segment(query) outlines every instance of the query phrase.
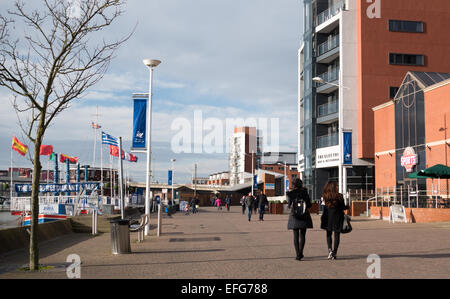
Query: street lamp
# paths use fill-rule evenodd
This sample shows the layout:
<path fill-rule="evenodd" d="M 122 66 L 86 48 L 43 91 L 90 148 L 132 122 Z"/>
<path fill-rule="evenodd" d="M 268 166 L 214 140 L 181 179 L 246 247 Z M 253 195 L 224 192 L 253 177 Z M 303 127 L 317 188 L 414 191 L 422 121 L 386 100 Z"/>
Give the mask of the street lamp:
<path fill-rule="evenodd" d="M 287 182 L 286 177 L 286 171 L 287 165 L 286 161 L 284 161 L 284 184 L 283 182 L 284 190 L 284 196 L 286 196 L 286 191 L 287 187 L 286 180 Z M 279 165 L 283 165 L 282 163 L 276 163 Z"/>
<path fill-rule="evenodd" d="M 151 164 L 151 144 L 152 112 L 152 91 L 153 73 L 153 69 L 157 67 L 162 61 L 150 59 L 144 59 L 143 62 L 149 69 L 150 73 L 149 86 L 149 90 L 147 116 L 147 124 L 146 128 L 147 134 L 147 159 L 146 186 L 145 213 L 150 216 L 150 186 Z M 149 235 L 150 227 L 150 220 L 145 227 L 144 233 L 147 237 Z"/>
<path fill-rule="evenodd" d="M 342 89 L 351 89 L 342 85 L 342 75 L 340 69 L 339 74 L 339 83 L 337 84 L 330 82 L 325 81 L 322 77 L 314 77 L 311 81 L 321 84 L 327 84 L 339 87 L 338 105 L 339 123 L 339 132 L 338 130 L 339 138 L 339 167 L 338 165 L 339 173 L 339 192 L 344 194 L 344 198 L 346 198 L 344 193 L 346 193 L 347 186 L 346 181 L 346 170 L 343 166 L 343 98 L 341 95 Z"/>
<path fill-rule="evenodd" d="M 171 159 L 172 165 L 171 169 L 172 171 L 172 183 L 171 181 L 172 189 L 172 206 L 174 206 L 174 161 L 175 163 L 176 159 Z"/>

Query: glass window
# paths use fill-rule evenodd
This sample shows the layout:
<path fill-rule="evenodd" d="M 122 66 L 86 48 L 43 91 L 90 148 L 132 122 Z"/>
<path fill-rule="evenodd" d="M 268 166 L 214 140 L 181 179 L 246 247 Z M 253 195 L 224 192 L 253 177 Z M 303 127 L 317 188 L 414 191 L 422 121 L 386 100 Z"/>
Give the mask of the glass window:
<path fill-rule="evenodd" d="M 389 91 L 390 97 L 390 99 L 394 99 L 399 89 L 399 87 L 393 87 L 391 86 Z"/>
<path fill-rule="evenodd" d="M 423 33 L 424 31 L 424 24 L 423 22 L 413 21 L 390 20 L 389 21 L 389 30 L 393 32 L 402 32 Z"/>
<path fill-rule="evenodd" d="M 391 64 L 406 65 L 411 65 L 424 66 L 424 55 L 406 54 L 402 54 L 390 53 L 389 56 L 389 63 Z"/>

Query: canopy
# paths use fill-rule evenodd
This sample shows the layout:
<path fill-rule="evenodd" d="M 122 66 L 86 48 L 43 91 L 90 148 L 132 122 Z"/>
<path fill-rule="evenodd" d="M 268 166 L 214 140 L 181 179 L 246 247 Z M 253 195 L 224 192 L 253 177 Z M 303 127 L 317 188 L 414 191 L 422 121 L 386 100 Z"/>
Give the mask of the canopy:
<path fill-rule="evenodd" d="M 419 172 L 414 172 L 410 174 L 409 174 L 408 178 L 415 179 L 425 179 L 430 178 L 430 177 L 422 175 L 419 175 Z M 420 172 L 422 172 L 421 170 Z"/>
<path fill-rule="evenodd" d="M 446 179 L 450 178 L 450 167 L 440 164 L 438 164 L 418 172 L 418 175 L 433 178 L 441 178 Z"/>

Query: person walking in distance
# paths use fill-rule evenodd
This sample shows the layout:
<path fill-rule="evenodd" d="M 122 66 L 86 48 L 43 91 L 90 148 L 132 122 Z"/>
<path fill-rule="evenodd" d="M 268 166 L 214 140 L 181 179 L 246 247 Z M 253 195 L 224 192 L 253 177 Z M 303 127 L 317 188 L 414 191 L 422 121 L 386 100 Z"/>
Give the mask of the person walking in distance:
<path fill-rule="evenodd" d="M 291 210 L 288 221 L 288 229 L 293 230 L 294 246 L 296 253 L 296 260 L 300 261 L 304 257 L 303 252 L 305 244 L 306 234 L 307 228 L 313 228 L 312 219 L 308 210 L 312 206 L 311 201 L 306 188 L 303 188 L 303 184 L 301 180 L 297 178 L 294 182 L 294 190 L 287 192 L 288 200 L 288 206 Z"/>
<path fill-rule="evenodd" d="M 248 216 L 248 221 L 250 222 L 251 220 L 252 210 L 254 203 L 255 200 L 251 192 L 250 194 L 249 192 L 248 196 L 245 197 L 245 204 Z"/>
<path fill-rule="evenodd" d="M 242 215 L 246 214 L 245 213 L 246 206 L 245 204 L 245 200 L 246 196 L 244 194 L 240 200 L 241 205 L 242 209 Z"/>
<path fill-rule="evenodd" d="M 230 209 L 231 203 L 231 198 L 228 194 L 226 197 L 226 201 L 225 199 L 226 203 L 227 210 L 229 213 Z"/>
<path fill-rule="evenodd" d="M 348 209 L 348 206 L 346 206 L 344 200 L 343 195 L 338 192 L 338 187 L 337 183 L 333 181 L 328 181 L 323 190 L 322 196 L 323 200 L 322 204 L 323 206 L 323 212 L 321 218 L 321 228 L 326 230 L 326 235 L 328 250 L 328 260 L 336 259 L 338 249 L 340 241 L 340 234 L 342 226 L 344 219 L 344 210 Z M 333 244 L 332 235 L 334 231 L 334 242 Z M 334 248 L 331 246 L 334 245 Z"/>
<path fill-rule="evenodd" d="M 221 200 L 219 196 L 217 196 L 215 203 L 218 209 L 219 210 L 217 211 L 222 210 L 222 204 Z"/>
<path fill-rule="evenodd" d="M 258 196 L 259 199 L 258 200 L 259 218 L 260 221 L 264 221 L 264 217 L 265 209 L 266 205 L 268 205 L 267 195 L 266 197 L 262 190 Z"/>

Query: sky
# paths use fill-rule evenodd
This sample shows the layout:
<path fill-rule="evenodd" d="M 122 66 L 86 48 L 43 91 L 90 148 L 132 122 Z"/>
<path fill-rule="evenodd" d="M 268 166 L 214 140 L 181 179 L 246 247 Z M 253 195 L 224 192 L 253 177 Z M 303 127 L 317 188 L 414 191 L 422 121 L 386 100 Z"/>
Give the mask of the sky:
<path fill-rule="evenodd" d="M 301 24 L 302 6 L 299 0 L 143 0 L 128 0 L 124 15 L 102 33 L 105 39 L 117 39 L 129 33 L 136 26 L 134 34 L 118 51 L 103 79 L 56 118 L 44 137 L 44 144 L 53 144 L 55 152 L 78 157 L 81 164 L 92 164 L 94 149 L 94 132 L 91 126 L 91 121 L 99 122 L 103 131 L 114 136 L 122 136 L 125 150 L 131 147 L 133 111 L 132 93 L 148 93 L 149 85 L 149 72 L 142 62 L 146 57 L 163 61 L 154 71 L 152 113 L 152 168 L 156 181 L 167 183 L 167 172 L 171 165 L 170 159 L 176 159 L 174 183 L 186 183 L 190 181 L 195 162 L 198 166 L 198 177 L 206 177 L 213 172 L 228 171 L 228 159 L 225 123 L 227 119 L 277 119 L 279 123 L 277 133 L 270 126 L 269 135 L 279 133 L 279 150 L 297 152 L 297 54 L 301 39 Z M 201 113 L 204 123 L 201 132 L 205 138 L 211 131 L 210 123 L 223 125 L 223 151 L 216 153 L 175 153 L 172 142 L 179 131 L 173 126 L 180 117 L 191 124 L 192 137 L 195 129 L 194 112 Z M 11 141 L 13 134 L 26 144 L 31 145 L 21 132 L 17 116 L 11 106 L 11 92 L 0 87 L 0 169 L 7 169 L 11 162 Z M 139 163 L 125 163 L 132 180 L 145 182 L 146 154 L 137 154 Z M 98 137 L 96 148 L 96 166 L 100 166 L 100 150 L 103 150 L 103 165 L 109 165 L 109 150 L 106 146 L 102 148 Z M 31 167 L 31 162 L 13 152 L 13 167 Z M 11 0 L 0 0 L 0 15 L 11 5 Z M 46 169 L 46 157 L 42 157 L 43 165 Z M 267 143 L 272 136 L 264 136 Z M 23 38 L 19 31 L 16 38 Z"/>

